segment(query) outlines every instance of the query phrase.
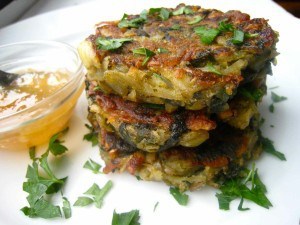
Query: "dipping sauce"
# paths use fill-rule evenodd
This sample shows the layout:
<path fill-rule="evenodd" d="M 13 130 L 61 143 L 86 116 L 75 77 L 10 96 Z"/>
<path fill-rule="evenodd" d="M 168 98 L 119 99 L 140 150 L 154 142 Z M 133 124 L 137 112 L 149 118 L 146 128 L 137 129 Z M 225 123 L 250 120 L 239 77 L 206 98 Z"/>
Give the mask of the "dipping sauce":
<path fill-rule="evenodd" d="M 4 117 L 23 110 L 32 106 L 46 98 L 64 86 L 68 81 L 70 77 L 68 71 L 64 70 L 60 70 L 53 72 L 36 71 L 31 69 L 25 71 L 17 72 L 21 75 L 8 86 L 0 86 L 0 117 Z"/>

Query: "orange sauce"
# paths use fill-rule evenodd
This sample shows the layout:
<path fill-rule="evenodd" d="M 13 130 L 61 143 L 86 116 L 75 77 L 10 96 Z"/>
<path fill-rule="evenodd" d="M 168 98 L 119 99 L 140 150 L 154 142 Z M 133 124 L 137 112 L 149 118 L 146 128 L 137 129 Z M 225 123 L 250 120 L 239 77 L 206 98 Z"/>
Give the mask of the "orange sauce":
<path fill-rule="evenodd" d="M 0 86 L 0 117 L 7 116 L 17 112 L 21 111 L 34 105 L 42 100 L 46 98 L 58 90 L 67 83 L 69 78 L 69 74 L 65 71 L 46 72 L 40 71 L 28 70 L 23 72 L 17 73 L 21 75 L 8 86 Z"/>

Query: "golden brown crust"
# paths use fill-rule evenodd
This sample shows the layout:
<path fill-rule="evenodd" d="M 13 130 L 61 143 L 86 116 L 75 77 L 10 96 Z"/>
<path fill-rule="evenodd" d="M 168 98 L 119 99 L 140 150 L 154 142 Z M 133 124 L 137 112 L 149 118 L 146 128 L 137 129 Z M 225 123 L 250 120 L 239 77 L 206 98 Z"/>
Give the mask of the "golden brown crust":
<path fill-rule="evenodd" d="M 133 102 L 127 101 L 118 96 L 114 95 L 106 95 L 99 91 L 93 91 L 93 87 L 94 86 L 90 85 L 89 96 L 95 98 L 97 104 L 105 113 L 111 119 L 119 120 L 123 122 L 132 124 L 136 123 L 152 125 L 163 127 L 169 129 L 174 122 L 174 113 L 169 113 L 162 109 L 154 109 L 150 106 L 146 104 L 140 104 Z M 198 111 L 185 111 L 183 118 L 185 118 L 185 122 L 187 129 L 194 131 L 203 130 L 211 130 L 216 128 L 216 123 L 208 118 L 203 109 Z"/>

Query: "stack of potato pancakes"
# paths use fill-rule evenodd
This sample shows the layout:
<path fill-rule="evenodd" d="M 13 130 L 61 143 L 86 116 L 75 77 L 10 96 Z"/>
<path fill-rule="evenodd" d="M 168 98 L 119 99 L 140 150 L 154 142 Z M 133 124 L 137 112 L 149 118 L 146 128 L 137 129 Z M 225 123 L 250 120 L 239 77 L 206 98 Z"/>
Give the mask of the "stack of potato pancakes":
<path fill-rule="evenodd" d="M 271 63 L 277 55 L 275 44 L 278 40 L 278 35 L 263 18 L 250 19 L 250 15 L 236 11 L 229 11 L 225 13 L 214 9 L 204 9 L 198 6 L 188 6 L 181 4 L 174 8 L 152 8 L 137 15 L 124 15 L 120 21 L 102 22 L 96 25 L 96 32 L 81 43 L 78 48 L 82 61 L 87 69 L 86 90 L 88 101 L 89 120 L 98 135 L 101 155 L 106 165 L 103 172 L 126 171 L 145 180 L 163 181 L 169 185 L 177 187 L 182 191 L 197 189 L 207 184 L 216 186 L 216 180 L 221 177 L 230 178 L 238 175 L 240 170 L 250 159 L 257 158 L 261 151 L 258 105 L 266 91 L 266 75 L 271 73 Z"/>

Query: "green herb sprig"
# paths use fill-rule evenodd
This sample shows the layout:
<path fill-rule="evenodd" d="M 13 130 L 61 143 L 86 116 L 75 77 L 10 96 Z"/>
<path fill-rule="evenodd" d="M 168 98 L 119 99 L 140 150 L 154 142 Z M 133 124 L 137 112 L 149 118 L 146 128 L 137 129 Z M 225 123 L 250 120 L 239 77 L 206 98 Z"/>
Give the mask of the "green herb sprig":
<path fill-rule="evenodd" d="M 249 208 L 243 208 L 244 199 L 247 199 L 267 209 L 272 206 L 271 202 L 269 200 L 266 196 L 267 191 L 265 186 L 260 179 L 257 172 L 259 170 L 255 167 L 254 163 L 250 171 L 248 170 L 246 178 L 236 178 L 225 181 L 220 187 L 221 193 L 217 193 L 216 196 L 218 199 L 219 204 L 219 208 L 223 210 L 230 210 L 230 203 L 234 200 L 240 198 L 240 203 L 237 210 L 249 210 Z"/>
<path fill-rule="evenodd" d="M 193 19 L 188 22 L 189 25 L 193 25 L 198 23 L 202 21 L 203 19 L 203 17 L 199 16 L 195 16 Z"/>
<path fill-rule="evenodd" d="M 98 49 L 105 50 L 114 50 L 119 48 L 126 42 L 130 42 L 134 40 L 130 38 L 121 38 L 117 39 L 109 38 L 98 37 L 95 42 L 95 45 L 96 43 Z"/>
<path fill-rule="evenodd" d="M 279 159 L 283 161 L 286 161 L 286 158 L 284 154 L 280 152 L 275 149 L 273 141 L 267 138 L 263 137 L 261 137 L 261 141 L 263 150 L 264 151 L 273 155 Z"/>
<path fill-rule="evenodd" d="M 87 124 L 85 124 L 85 127 L 89 129 L 89 133 L 85 134 L 83 138 L 83 140 L 84 140 L 88 141 L 92 143 L 92 146 L 94 146 L 98 145 L 98 140 L 97 136 L 98 136 L 93 127 Z"/>
<path fill-rule="evenodd" d="M 93 173 L 97 174 L 101 173 L 100 170 L 102 166 L 98 163 L 91 159 L 87 160 L 89 161 L 86 161 L 83 167 L 83 168 L 91 170 Z"/>
<path fill-rule="evenodd" d="M 189 14 L 193 14 L 194 12 L 190 7 L 186 6 L 183 6 L 178 9 L 172 12 L 172 16 L 173 14 L 174 16 L 186 14 L 186 15 Z"/>
<path fill-rule="evenodd" d="M 29 206 L 25 206 L 20 210 L 27 216 L 33 218 L 37 218 L 37 217 L 46 219 L 58 217 L 62 217 L 62 211 L 66 219 L 71 217 L 71 211 L 70 204 L 67 198 L 65 197 L 62 198 L 63 202 L 62 210 L 59 205 L 55 205 L 49 200 L 49 196 L 51 196 L 56 193 L 59 192 L 65 183 L 67 177 L 63 178 L 57 178 L 50 166 L 48 160 L 49 153 L 51 153 L 55 156 L 65 153 L 68 149 L 62 145 L 62 141 L 58 139 L 68 131 L 68 127 L 66 129 L 53 135 L 50 139 L 47 151 L 38 158 L 36 156 L 35 147 L 31 147 L 29 152 L 31 160 L 33 160 L 32 165 L 28 165 L 26 175 L 27 180 L 23 184 L 23 191 L 28 193 L 27 199 Z M 41 170 L 44 173 L 41 176 Z"/>
<path fill-rule="evenodd" d="M 63 130 L 55 134 L 50 138 L 48 147 L 48 151 L 49 151 L 55 156 L 63 154 L 68 150 L 66 146 L 62 145 L 63 141 L 59 140 L 59 138 L 65 134 L 68 130 L 69 129 L 68 127 Z"/>
<path fill-rule="evenodd" d="M 209 28 L 205 26 L 201 26 L 194 28 L 195 33 L 199 35 L 202 43 L 207 44 L 211 44 L 215 39 L 221 32 L 226 32 L 228 31 L 233 32 L 233 37 L 231 40 L 232 43 L 238 45 L 243 43 L 244 39 L 244 32 L 240 30 L 236 29 L 234 29 L 233 25 L 229 23 L 226 23 L 226 21 L 221 21 L 219 24 L 218 28 Z"/>
<path fill-rule="evenodd" d="M 141 55 L 145 56 L 145 59 L 144 59 L 142 64 L 143 66 L 147 64 L 146 63 L 150 60 L 151 57 L 155 55 L 156 54 L 152 51 L 146 48 L 142 47 L 140 48 L 138 48 L 133 50 L 133 54 L 137 55 Z"/>
<path fill-rule="evenodd" d="M 187 194 L 180 192 L 178 188 L 176 187 L 170 187 L 169 190 L 170 193 L 179 204 L 183 206 L 186 206 L 188 202 L 189 196 Z"/>
<path fill-rule="evenodd" d="M 274 102 L 275 103 L 277 103 L 287 100 L 287 97 L 283 96 L 280 96 L 275 93 L 272 91 L 271 94 L 271 99 L 273 103 L 269 106 L 269 110 L 272 114 L 275 110 Z"/>
<path fill-rule="evenodd" d="M 148 14 L 158 14 L 159 17 L 164 21 L 168 19 L 169 19 L 170 15 L 171 15 L 170 11 L 165 8 L 150 8 Z"/>
<path fill-rule="evenodd" d="M 109 192 L 112 187 L 112 181 L 109 180 L 104 186 L 105 187 L 101 188 L 95 183 L 83 194 L 87 195 L 92 197 L 82 196 L 78 197 L 78 198 L 74 204 L 74 206 L 78 206 L 83 207 L 91 204 L 94 203 L 97 208 L 101 208 L 102 207 L 104 198 L 108 192 Z"/>
<path fill-rule="evenodd" d="M 139 210 L 132 210 L 128 212 L 118 214 L 114 209 L 112 221 L 112 225 L 140 225 L 139 218 L 140 220 Z"/>
<path fill-rule="evenodd" d="M 118 24 L 118 27 L 121 28 L 137 28 L 143 24 L 144 24 L 146 20 L 145 18 L 145 14 L 142 13 L 142 18 L 141 16 L 130 20 L 128 19 L 128 15 L 126 14 L 124 14 L 121 20 Z"/>

